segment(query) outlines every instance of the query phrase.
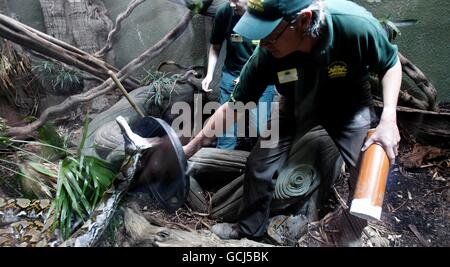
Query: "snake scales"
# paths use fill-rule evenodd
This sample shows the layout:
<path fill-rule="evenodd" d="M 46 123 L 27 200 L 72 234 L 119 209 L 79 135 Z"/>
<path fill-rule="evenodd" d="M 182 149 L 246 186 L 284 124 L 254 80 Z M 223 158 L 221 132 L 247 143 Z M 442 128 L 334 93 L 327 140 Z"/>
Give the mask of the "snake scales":
<path fill-rule="evenodd" d="M 47 199 L 35 200 L 31 200 L 22 198 L 12 199 L 0 198 L 0 246 L 27 247 L 57 246 L 59 242 L 56 237 L 52 233 L 51 229 L 51 218 L 48 220 L 50 223 L 46 223 L 45 219 L 51 204 L 51 201 Z"/>

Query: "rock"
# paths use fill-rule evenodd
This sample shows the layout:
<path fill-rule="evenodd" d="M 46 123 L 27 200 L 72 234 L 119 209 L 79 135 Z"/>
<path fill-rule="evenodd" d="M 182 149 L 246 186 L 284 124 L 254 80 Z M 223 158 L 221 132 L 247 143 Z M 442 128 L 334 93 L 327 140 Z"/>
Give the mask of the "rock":
<path fill-rule="evenodd" d="M 287 246 L 295 246 L 302 235 L 303 236 L 308 230 L 308 222 L 307 217 L 303 215 L 291 216 L 279 215 L 270 219 L 269 225 L 267 230 L 268 234 L 274 241 L 280 245 Z"/>
<path fill-rule="evenodd" d="M 368 226 L 364 228 L 364 232 L 368 238 L 368 241 L 372 247 L 389 247 L 389 240 L 381 236 L 378 231 L 374 230 L 371 226 Z"/>
<path fill-rule="evenodd" d="M 29 199 L 28 199 L 21 198 L 17 199 L 17 205 L 22 208 L 24 208 L 28 207 L 31 202 Z"/>

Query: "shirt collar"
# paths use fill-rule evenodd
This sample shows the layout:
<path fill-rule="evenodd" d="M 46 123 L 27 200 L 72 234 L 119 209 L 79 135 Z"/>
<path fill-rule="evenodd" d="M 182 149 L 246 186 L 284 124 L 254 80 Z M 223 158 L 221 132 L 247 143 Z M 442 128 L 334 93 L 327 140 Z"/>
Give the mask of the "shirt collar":
<path fill-rule="evenodd" d="M 321 38 L 319 43 L 316 48 L 312 51 L 312 55 L 317 61 L 324 62 L 328 62 L 329 60 L 329 53 L 333 46 L 334 33 L 333 28 L 333 23 L 331 15 L 330 16 L 329 12 L 327 8 L 325 11 L 325 23 Z"/>

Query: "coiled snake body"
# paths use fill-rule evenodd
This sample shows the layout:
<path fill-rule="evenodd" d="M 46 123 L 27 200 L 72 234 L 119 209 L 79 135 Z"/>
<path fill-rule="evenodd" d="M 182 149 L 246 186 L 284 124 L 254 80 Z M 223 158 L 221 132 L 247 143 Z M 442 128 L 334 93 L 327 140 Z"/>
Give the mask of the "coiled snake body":
<path fill-rule="evenodd" d="M 52 217 L 46 223 L 45 219 L 51 204 L 51 201 L 47 199 L 34 200 L 24 199 L 25 198 L 12 199 L 0 198 L 0 246 L 22 246 L 26 247 L 43 246 L 56 246 L 58 241 L 52 233 L 51 228 Z"/>

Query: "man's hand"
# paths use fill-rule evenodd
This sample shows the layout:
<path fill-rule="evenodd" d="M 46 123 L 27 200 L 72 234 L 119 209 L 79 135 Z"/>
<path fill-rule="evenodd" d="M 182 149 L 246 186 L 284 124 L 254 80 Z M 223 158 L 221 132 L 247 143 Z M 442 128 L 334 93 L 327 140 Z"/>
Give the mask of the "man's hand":
<path fill-rule="evenodd" d="M 363 146 L 362 151 L 368 150 L 369 146 L 375 143 L 381 145 L 385 151 L 390 161 L 391 166 L 395 163 L 395 159 L 398 154 L 398 144 L 400 139 L 399 131 L 396 122 L 386 122 L 380 121 L 380 124 L 376 127 L 375 131 L 366 141 Z"/>
<path fill-rule="evenodd" d="M 395 163 L 395 158 L 398 154 L 398 144 L 400 140 L 399 131 L 396 122 L 396 110 L 397 100 L 400 89 L 402 78 L 402 70 L 400 61 L 397 57 L 397 63 L 389 69 L 384 75 L 381 80 L 383 91 L 383 110 L 379 124 L 376 128 L 374 133 L 366 141 L 361 151 L 365 151 L 371 144 L 376 143 L 380 144 L 384 149 L 391 163 L 391 165 Z"/>
<path fill-rule="evenodd" d="M 208 76 L 207 76 L 203 79 L 202 84 L 202 90 L 208 93 L 212 91 L 213 91 L 213 90 L 209 88 L 209 86 L 212 80 L 212 77 Z"/>
<path fill-rule="evenodd" d="M 195 147 L 192 143 L 193 142 L 189 142 L 189 143 L 184 146 L 183 145 L 183 150 L 185 154 L 186 159 L 188 159 L 193 156 L 196 152 L 196 148 Z"/>

